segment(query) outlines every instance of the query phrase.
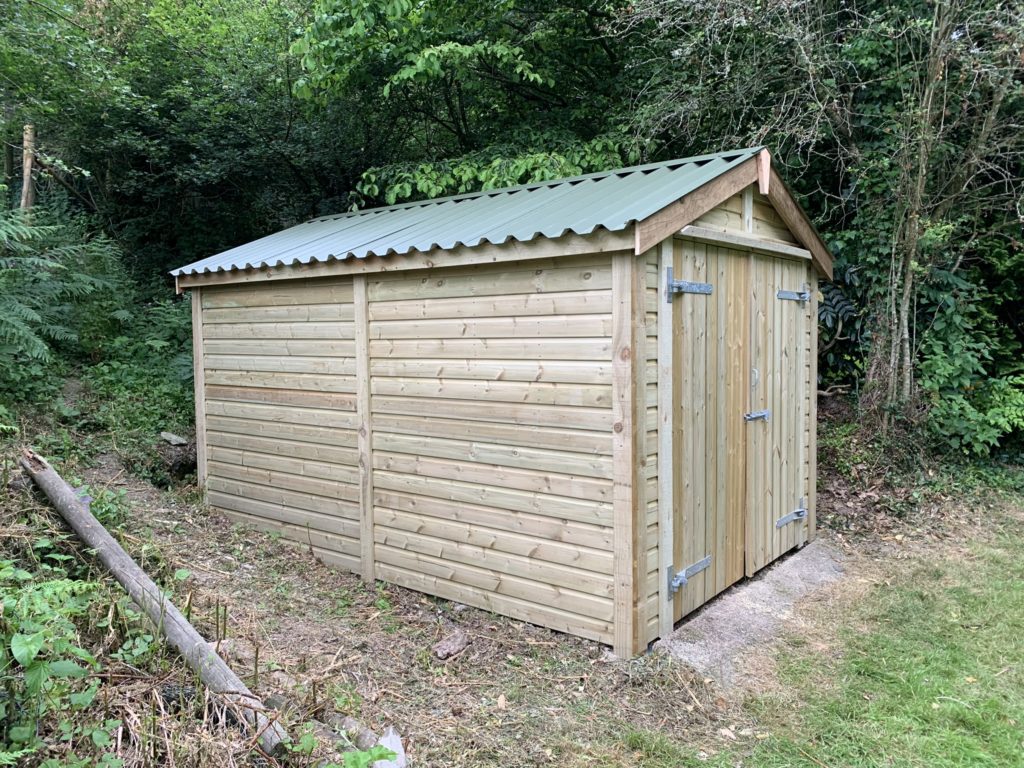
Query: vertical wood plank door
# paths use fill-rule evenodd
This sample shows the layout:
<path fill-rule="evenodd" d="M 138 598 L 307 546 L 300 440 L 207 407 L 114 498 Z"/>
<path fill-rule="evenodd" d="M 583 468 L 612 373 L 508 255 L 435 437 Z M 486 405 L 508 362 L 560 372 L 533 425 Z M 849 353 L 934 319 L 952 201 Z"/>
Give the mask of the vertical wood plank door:
<path fill-rule="evenodd" d="M 813 316 L 812 288 L 807 263 L 752 255 L 750 263 L 750 366 L 748 416 L 745 422 L 747 465 L 746 573 L 749 577 L 784 553 L 807 540 L 809 497 L 809 444 L 810 396 L 812 392 L 810 345 Z"/>
<path fill-rule="evenodd" d="M 743 410 L 747 400 L 749 361 L 745 340 L 748 331 L 749 255 L 741 252 L 684 240 L 675 242 L 673 271 L 675 280 L 711 284 L 711 293 L 682 293 L 673 295 L 673 408 L 674 412 L 673 447 L 674 571 L 682 571 L 710 556 L 709 567 L 689 577 L 674 595 L 674 616 L 677 621 L 744 576 L 746 455 Z"/>

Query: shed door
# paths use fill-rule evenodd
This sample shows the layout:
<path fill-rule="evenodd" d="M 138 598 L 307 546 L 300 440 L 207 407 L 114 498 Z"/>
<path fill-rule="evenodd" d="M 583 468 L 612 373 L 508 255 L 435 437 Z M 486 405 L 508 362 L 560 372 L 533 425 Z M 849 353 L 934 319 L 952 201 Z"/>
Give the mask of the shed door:
<path fill-rule="evenodd" d="M 807 538 L 808 454 L 810 442 L 810 357 L 813 302 L 802 298 L 811 289 L 807 262 L 783 260 L 677 239 L 673 252 L 673 279 L 689 285 L 672 296 L 673 358 L 673 532 L 672 573 L 687 572 L 687 577 L 674 593 L 674 620 L 679 619 L 745 576 L 749 576 Z"/>
<path fill-rule="evenodd" d="M 703 285 L 704 292 L 685 292 L 673 295 L 673 409 L 675 416 L 673 429 L 674 563 L 678 571 L 708 562 L 675 592 L 674 618 L 678 620 L 744 576 L 745 518 L 746 426 L 741 417 L 747 402 L 749 365 L 744 339 L 749 331 L 749 256 L 744 252 L 686 241 L 674 242 L 674 278 Z"/>
<path fill-rule="evenodd" d="M 809 416 L 811 391 L 810 380 L 810 346 L 812 314 L 806 263 L 754 255 L 750 257 L 751 284 L 749 403 L 747 413 L 747 489 L 746 572 L 749 576 L 807 538 Z"/>

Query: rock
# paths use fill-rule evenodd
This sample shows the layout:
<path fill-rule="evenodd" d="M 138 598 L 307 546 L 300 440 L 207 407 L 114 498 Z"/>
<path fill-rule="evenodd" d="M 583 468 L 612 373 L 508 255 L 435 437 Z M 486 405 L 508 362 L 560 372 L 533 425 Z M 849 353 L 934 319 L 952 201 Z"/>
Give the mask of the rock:
<path fill-rule="evenodd" d="M 335 731 L 346 735 L 353 745 L 360 750 L 368 750 L 380 741 L 378 735 L 354 718 L 333 713 L 325 718 L 328 725 Z"/>
<path fill-rule="evenodd" d="M 225 661 L 247 663 L 251 665 L 254 657 L 254 652 L 251 646 L 246 642 L 240 642 L 238 639 L 228 638 L 215 642 L 208 642 L 207 645 L 221 656 Z"/>
<path fill-rule="evenodd" d="M 276 688 L 287 691 L 296 691 L 300 686 L 299 681 L 294 677 L 283 670 L 272 670 L 267 673 L 267 678 L 272 685 Z"/>
<path fill-rule="evenodd" d="M 169 712 L 174 713 L 182 711 L 190 711 L 195 707 L 197 692 L 195 686 L 170 683 L 160 687 L 159 694 L 165 706 Z"/>
<path fill-rule="evenodd" d="M 15 471 L 11 476 L 8 483 L 8 488 L 13 492 L 20 492 L 30 488 L 32 484 L 30 479 L 21 471 Z"/>
<path fill-rule="evenodd" d="M 264 698 L 264 703 L 267 708 L 273 710 L 283 713 L 289 713 L 298 711 L 299 707 L 294 701 L 286 696 L 279 693 L 272 693 Z"/>
<path fill-rule="evenodd" d="M 189 441 L 179 436 L 165 431 L 160 433 L 161 438 L 172 446 L 180 446 L 187 445 Z"/>
<path fill-rule="evenodd" d="M 437 658 L 444 660 L 452 657 L 462 652 L 470 644 L 471 640 L 468 634 L 463 629 L 456 629 L 433 646 L 433 651 Z"/>

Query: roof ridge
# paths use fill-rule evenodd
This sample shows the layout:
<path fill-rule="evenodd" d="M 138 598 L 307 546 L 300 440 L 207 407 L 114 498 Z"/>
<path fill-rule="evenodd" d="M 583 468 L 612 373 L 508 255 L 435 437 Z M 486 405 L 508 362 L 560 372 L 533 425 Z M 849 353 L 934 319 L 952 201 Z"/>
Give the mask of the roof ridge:
<path fill-rule="evenodd" d="M 620 168 L 616 168 L 570 177 L 565 177 L 500 188 L 481 190 L 442 197 L 407 202 L 403 203 L 325 215 L 306 220 L 304 224 L 342 219 L 436 205 L 447 203 L 520 192 L 567 184 L 574 184 L 584 181 L 611 176 L 653 171 L 661 168 L 674 167 L 722 158 L 728 158 L 746 154 L 755 154 L 765 147 L 761 145 L 738 149 Z"/>

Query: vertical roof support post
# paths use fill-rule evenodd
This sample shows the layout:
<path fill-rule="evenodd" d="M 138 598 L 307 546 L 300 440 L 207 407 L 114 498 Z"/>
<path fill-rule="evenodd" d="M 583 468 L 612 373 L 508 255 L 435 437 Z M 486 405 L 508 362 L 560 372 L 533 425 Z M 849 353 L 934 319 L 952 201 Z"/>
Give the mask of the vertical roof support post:
<path fill-rule="evenodd" d="M 614 651 L 620 657 L 628 658 L 640 652 L 645 646 L 645 583 L 646 545 L 644 469 L 644 384 L 646 331 L 645 318 L 646 271 L 641 264 L 641 257 L 629 252 L 619 252 L 612 255 L 612 355 L 613 528 L 614 548 L 613 581 L 613 629 Z"/>

